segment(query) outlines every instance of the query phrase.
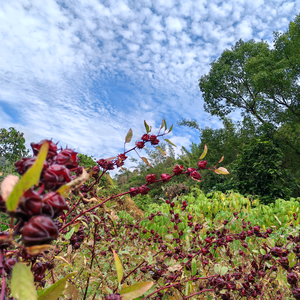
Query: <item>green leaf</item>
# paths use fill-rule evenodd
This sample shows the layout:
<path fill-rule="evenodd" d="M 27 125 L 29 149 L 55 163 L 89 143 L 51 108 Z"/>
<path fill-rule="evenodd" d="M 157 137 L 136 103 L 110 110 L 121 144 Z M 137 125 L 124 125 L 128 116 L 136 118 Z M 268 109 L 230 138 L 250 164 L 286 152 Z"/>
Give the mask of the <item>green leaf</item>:
<path fill-rule="evenodd" d="M 221 267 L 222 269 L 221 265 L 217 264 L 214 266 L 214 270 L 216 274 L 219 274 L 221 271 Z"/>
<path fill-rule="evenodd" d="M 206 156 L 208 149 L 206 144 L 204 147 L 204 151 L 203 152 L 199 158 L 199 160 L 201 160 Z"/>
<path fill-rule="evenodd" d="M 130 128 L 127 134 L 125 139 L 125 143 L 130 143 L 131 140 L 133 135 L 132 129 Z"/>
<path fill-rule="evenodd" d="M 144 282 L 142 283 L 138 283 L 125 288 L 120 291 L 120 292 L 122 299 L 123 300 L 131 300 L 137 298 L 141 296 L 152 287 L 153 283 L 154 282 Z"/>
<path fill-rule="evenodd" d="M 35 162 L 30 169 L 28 169 L 15 186 L 13 190 L 9 196 L 6 202 L 7 209 L 10 211 L 15 211 L 18 205 L 19 201 L 22 196 L 27 190 L 33 186 L 38 184 L 40 179 L 40 175 L 43 167 L 44 162 L 47 156 L 49 147 L 49 142 L 45 141 L 39 151 L 38 157 L 37 158 Z"/>
<path fill-rule="evenodd" d="M 159 146 L 154 147 L 164 156 L 166 156 L 166 155 L 165 151 Z"/>
<path fill-rule="evenodd" d="M 177 147 L 176 145 L 172 143 L 169 139 L 165 139 L 165 141 L 172 145 L 172 146 Z"/>
<path fill-rule="evenodd" d="M 162 129 L 164 127 L 165 121 L 163 118 L 162 121 L 160 129 Z"/>
<path fill-rule="evenodd" d="M 225 275 L 228 271 L 228 267 L 224 266 L 222 267 L 221 268 L 220 274 L 221 276 Z"/>
<path fill-rule="evenodd" d="M 68 279 L 76 274 L 76 272 L 74 272 L 69 274 L 63 278 L 59 280 L 53 284 L 48 288 L 43 290 L 41 294 L 39 295 L 38 300 L 57 300 L 61 295 L 65 289 L 66 284 L 67 280 Z"/>
<path fill-rule="evenodd" d="M 120 283 L 123 277 L 123 268 L 120 260 L 116 252 L 115 251 L 114 249 L 113 251 L 114 259 L 117 272 L 118 282 Z"/>
<path fill-rule="evenodd" d="M 292 252 L 288 255 L 289 267 L 292 268 L 293 268 L 297 262 L 295 253 L 293 252 Z"/>
<path fill-rule="evenodd" d="M 267 254 L 265 253 L 267 252 L 263 249 L 260 249 L 260 253 L 263 255 Z"/>
<path fill-rule="evenodd" d="M 197 268 L 196 261 L 193 257 L 191 264 L 192 270 L 192 276 L 195 276 L 197 272 Z"/>
<path fill-rule="evenodd" d="M 167 124 L 165 120 L 166 119 L 163 119 L 164 121 L 165 130 L 167 130 Z"/>
<path fill-rule="evenodd" d="M 169 134 L 171 132 L 173 128 L 173 124 L 172 124 L 168 132 Z"/>
<path fill-rule="evenodd" d="M 12 274 L 11 285 L 11 293 L 13 297 L 18 299 L 19 300 L 35 300 L 37 299 L 37 295 L 35 290 L 33 274 L 31 272 L 30 267 L 28 267 L 24 264 L 19 262 L 18 261 L 13 268 Z"/>
<path fill-rule="evenodd" d="M 64 236 L 66 240 L 69 240 L 73 234 L 75 230 L 74 226 L 68 233 Z"/>
<path fill-rule="evenodd" d="M 150 130 L 149 126 L 144 119 L 144 123 L 147 134 L 151 131 Z"/>

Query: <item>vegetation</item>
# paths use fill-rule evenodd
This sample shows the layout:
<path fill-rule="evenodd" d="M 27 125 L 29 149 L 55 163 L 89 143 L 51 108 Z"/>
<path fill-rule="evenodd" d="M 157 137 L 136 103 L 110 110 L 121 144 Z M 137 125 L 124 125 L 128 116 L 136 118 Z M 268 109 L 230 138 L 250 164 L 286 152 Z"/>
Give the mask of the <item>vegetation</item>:
<path fill-rule="evenodd" d="M 205 101 L 205 110 L 223 119 L 224 129 L 201 128 L 194 120 L 181 120 L 179 124 L 200 131 L 200 144 L 193 143 L 189 149 L 183 148 L 181 156 L 175 157 L 172 142 L 164 137 L 171 131 L 164 119 L 158 133 L 152 135 L 150 126 L 145 122 L 145 133 L 132 148 L 110 159 L 99 159 L 67 149 L 59 149 L 50 139 L 31 144 L 33 156 L 29 158 L 23 135 L 13 128 L 0 130 L 1 180 L 0 213 L 1 217 L 0 250 L 1 284 L 0 299 L 36 300 L 79 299 L 132 300 L 157 299 L 300 299 L 299 271 L 300 265 L 300 226 L 298 217 L 300 208 L 299 185 L 299 73 L 300 15 L 291 23 L 288 32 L 274 35 L 274 50 L 266 42 L 240 41 L 230 50 L 225 50 L 219 59 L 214 62 L 209 73 L 201 78 L 199 85 Z M 140 157 L 143 163 L 138 163 L 134 171 L 129 171 L 124 166 L 130 152 L 144 149 L 148 157 Z M 242 111 L 243 120 L 236 124 L 227 118 L 236 108 Z M 121 169 L 114 181 L 107 172 L 116 168 Z M 130 142 L 133 134 L 131 128 L 125 138 L 125 144 Z M 150 143 L 157 151 L 146 148 Z M 210 156 L 204 161 L 209 148 Z"/>

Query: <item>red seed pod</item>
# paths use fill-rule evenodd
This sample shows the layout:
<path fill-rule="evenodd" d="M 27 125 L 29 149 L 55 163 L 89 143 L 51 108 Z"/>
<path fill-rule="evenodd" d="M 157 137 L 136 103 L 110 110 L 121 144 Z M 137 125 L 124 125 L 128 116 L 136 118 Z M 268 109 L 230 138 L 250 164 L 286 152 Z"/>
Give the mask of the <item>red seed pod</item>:
<path fill-rule="evenodd" d="M 43 178 L 47 185 L 51 186 L 60 185 L 64 184 L 71 181 L 72 180 L 71 178 L 70 171 L 63 165 L 53 164 L 55 165 L 52 165 L 45 171 L 44 176 Z"/>
<path fill-rule="evenodd" d="M 149 139 L 151 143 L 151 145 L 155 145 L 159 144 L 159 139 L 158 141 L 157 136 L 153 135 L 152 134 L 149 138 Z"/>
<path fill-rule="evenodd" d="M 145 142 L 150 140 L 150 136 L 148 134 L 145 134 L 140 138 Z"/>
<path fill-rule="evenodd" d="M 168 173 L 164 174 L 161 175 L 161 180 L 162 178 L 164 183 L 165 181 L 165 183 L 169 181 L 171 179 L 170 174 L 166 174 Z"/>
<path fill-rule="evenodd" d="M 45 141 L 47 141 L 49 144 L 49 149 L 47 157 L 47 159 L 53 159 L 57 154 L 57 145 L 53 142 L 50 140 L 43 140 L 38 143 L 31 143 L 31 145 L 34 155 L 37 156 L 39 152 L 39 150 Z"/>
<path fill-rule="evenodd" d="M 173 172 L 175 175 L 179 175 L 183 173 L 184 170 L 183 165 L 176 165 L 173 170 Z"/>
<path fill-rule="evenodd" d="M 195 180 L 200 180 L 202 178 L 198 171 L 194 171 L 190 173 L 190 177 Z"/>
<path fill-rule="evenodd" d="M 149 183 L 154 183 L 156 179 L 156 175 L 154 174 L 148 174 L 146 177 L 146 181 Z"/>
<path fill-rule="evenodd" d="M 35 275 L 45 275 L 46 268 L 46 264 L 41 262 L 36 262 L 38 263 L 35 263 L 33 267 L 32 266 L 31 270 L 34 274 Z"/>
<path fill-rule="evenodd" d="M 16 211 L 16 217 L 27 221 L 30 217 L 41 214 L 42 212 L 42 199 L 39 194 L 32 189 L 29 189 L 29 190 L 25 192 L 23 196 L 20 199 L 20 201 Z"/>
<path fill-rule="evenodd" d="M 298 281 L 298 277 L 296 273 L 290 272 L 292 273 L 288 273 L 287 276 L 287 282 L 292 286 L 296 286 Z"/>
<path fill-rule="evenodd" d="M 69 210 L 69 207 L 67 206 L 65 198 L 56 192 L 51 191 L 43 197 L 43 203 L 46 204 L 43 209 L 44 212 L 48 213 L 55 218 L 62 214 L 64 210 Z M 50 208 L 50 212 L 49 210 Z"/>
<path fill-rule="evenodd" d="M 141 149 L 144 148 L 145 144 L 143 141 L 140 141 L 136 142 L 136 144 L 137 148 Z"/>
<path fill-rule="evenodd" d="M 149 194 L 147 193 L 151 190 L 150 189 L 148 186 L 144 185 L 139 188 L 139 192 L 143 195 Z"/>
<path fill-rule="evenodd" d="M 196 170 L 195 168 L 188 168 L 186 171 L 187 174 L 189 174 L 193 172 L 193 171 L 197 171 Z"/>
<path fill-rule="evenodd" d="M 43 216 L 35 216 L 30 219 L 28 223 L 23 227 L 22 232 L 22 240 L 24 244 L 26 247 L 31 246 L 47 244 L 58 237 L 58 229 L 50 218 Z"/>
<path fill-rule="evenodd" d="M 116 165 L 119 167 L 123 166 L 124 164 L 124 162 L 127 158 L 128 157 L 124 154 L 119 154 L 116 161 Z"/>
<path fill-rule="evenodd" d="M 79 160 L 76 152 L 71 149 L 65 149 L 61 151 L 58 153 L 56 159 L 56 163 L 60 165 L 65 165 L 68 169 L 72 169 L 78 167 L 78 162 Z"/>
<path fill-rule="evenodd" d="M 28 169 L 34 164 L 37 158 L 37 156 L 34 156 L 30 158 L 23 158 L 15 163 L 16 171 L 17 172 L 21 175 L 23 175 L 27 170 Z M 45 171 L 46 170 L 48 166 L 46 161 L 44 161 L 43 166 L 43 171 Z"/>
<path fill-rule="evenodd" d="M 276 257 L 280 257 L 282 253 L 282 249 L 279 247 L 273 247 L 270 252 L 271 252 L 272 255 Z"/>
<path fill-rule="evenodd" d="M 201 169 L 205 169 L 207 165 L 207 161 L 199 161 L 198 163 L 198 167 Z"/>
<path fill-rule="evenodd" d="M 296 300 L 300 300 L 300 288 L 299 287 L 294 289 L 293 288 L 292 293 L 293 295 Z"/>
<path fill-rule="evenodd" d="M 4 268 L 7 273 L 10 273 L 12 270 L 17 261 L 16 260 L 15 258 L 10 258 L 6 259 L 3 263 Z"/>

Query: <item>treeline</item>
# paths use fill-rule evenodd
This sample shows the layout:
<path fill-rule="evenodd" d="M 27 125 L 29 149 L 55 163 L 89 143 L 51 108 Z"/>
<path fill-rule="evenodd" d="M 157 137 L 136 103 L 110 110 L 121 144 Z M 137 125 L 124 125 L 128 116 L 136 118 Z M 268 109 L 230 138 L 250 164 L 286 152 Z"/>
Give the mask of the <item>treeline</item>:
<path fill-rule="evenodd" d="M 134 171 L 122 170 L 116 177 L 119 187 L 125 189 L 145 183 L 145 175 L 151 172 L 159 176 L 163 173 L 172 173 L 172 167 L 176 164 L 182 164 L 186 167 L 195 165 L 206 143 L 209 149 L 208 166 L 214 165 L 217 159 L 224 155 L 223 165 L 232 173 L 227 176 L 219 176 L 206 170 L 202 173 L 205 180 L 198 184 L 188 178 L 169 184 L 169 190 L 163 190 L 159 184 L 150 190 L 151 201 L 156 201 L 168 191 L 179 194 L 192 186 L 198 186 L 205 192 L 235 190 L 244 195 L 258 195 L 264 203 L 274 202 L 276 198 L 287 199 L 300 196 L 299 174 L 300 166 L 300 27 L 300 15 L 297 15 L 285 33 L 274 32 L 273 48 L 265 41 L 258 42 L 253 40 L 247 41 L 240 40 L 230 49 L 226 49 L 217 60 L 211 63 L 211 68 L 208 74 L 201 77 L 199 81 L 199 87 L 203 97 L 205 110 L 213 116 L 219 117 L 223 122 L 224 127 L 220 129 L 200 128 L 196 120 L 180 120 L 179 125 L 186 126 L 199 131 L 200 143 L 192 143 L 190 150 L 183 148 L 179 158 L 175 159 L 172 151 L 167 151 L 168 155 L 164 157 L 159 153 L 149 150 L 149 154 L 154 170 L 140 163 Z M 239 123 L 234 123 L 231 118 L 236 113 L 242 117 Z"/>

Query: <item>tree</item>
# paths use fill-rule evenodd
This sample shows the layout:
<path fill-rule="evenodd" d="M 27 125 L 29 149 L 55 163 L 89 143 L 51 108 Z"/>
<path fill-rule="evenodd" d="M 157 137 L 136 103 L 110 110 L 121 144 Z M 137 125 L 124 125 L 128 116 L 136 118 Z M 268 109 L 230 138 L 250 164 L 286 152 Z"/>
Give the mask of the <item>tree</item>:
<path fill-rule="evenodd" d="M 18 131 L 14 128 L 10 126 L 9 130 L 2 128 L 0 130 L 0 157 L 4 157 L 7 160 L 14 163 L 14 162 L 18 160 L 22 157 L 26 157 L 29 153 L 30 152 L 26 149 L 25 142 L 24 134 Z"/>
<path fill-rule="evenodd" d="M 283 34 L 276 33 L 274 38 L 275 48 L 271 49 L 267 43 L 263 41 L 259 42 L 252 40 L 245 42 L 240 40 L 229 50 L 225 50 L 217 60 L 212 63 L 210 72 L 199 79 L 199 86 L 205 102 L 205 110 L 213 115 L 223 118 L 239 108 L 243 116 L 250 116 L 253 123 L 259 126 L 261 125 L 273 128 L 278 128 L 284 122 L 300 122 L 300 91 L 299 80 L 300 70 L 299 66 L 300 24 L 300 14 L 295 18 L 295 22 L 291 22 L 289 30 Z"/>
<path fill-rule="evenodd" d="M 292 188 L 295 183 L 283 167 L 284 156 L 282 152 L 272 141 L 261 139 L 254 139 L 251 143 L 244 146 L 241 153 L 237 159 L 234 171 L 237 177 L 237 187 L 240 193 L 247 194 L 259 195 L 264 203 L 274 202 L 276 198 L 289 199 L 292 194 Z"/>

